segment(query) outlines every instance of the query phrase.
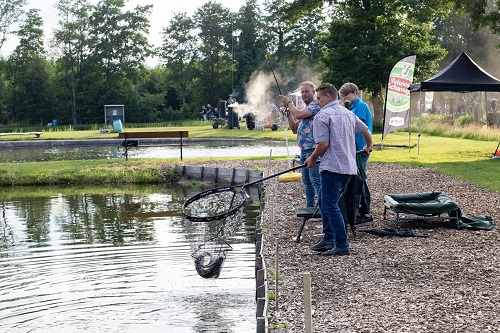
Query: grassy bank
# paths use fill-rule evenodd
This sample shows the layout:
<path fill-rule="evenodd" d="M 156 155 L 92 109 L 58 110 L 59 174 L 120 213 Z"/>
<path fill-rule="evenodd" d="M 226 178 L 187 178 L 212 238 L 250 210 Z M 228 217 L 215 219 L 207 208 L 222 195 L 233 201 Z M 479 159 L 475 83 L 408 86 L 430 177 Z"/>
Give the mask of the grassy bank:
<path fill-rule="evenodd" d="M 14 163 L 0 163 L 0 187 L 19 186 L 52 186 L 69 185 L 73 186 L 113 184 L 121 185 L 134 184 L 164 184 L 166 180 L 162 174 L 162 167 L 168 167 L 178 164 L 189 164 L 189 161 L 202 160 L 204 159 L 186 159 L 182 162 L 177 158 L 170 159 L 130 159 L 127 161 L 123 159 L 109 160 L 80 160 L 58 161 Z M 219 160 L 235 160 L 232 158 L 222 158 Z M 245 159 L 263 159 L 259 157 Z M 286 162 L 284 166 L 286 169 Z"/>
<path fill-rule="evenodd" d="M 500 192 L 500 159 L 491 159 L 492 155 L 498 143 L 494 137 L 494 130 L 490 140 L 480 140 L 476 137 L 469 139 L 450 137 L 422 135 L 418 141 L 418 135 L 401 132 L 392 133 L 384 139 L 384 150 L 374 150 L 370 159 L 371 163 L 391 163 L 433 168 L 443 173 L 478 184 L 482 187 Z M 164 182 L 161 172 L 161 165 L 167 163 L 182 163 L 177 159 L 132 159 L 128 161 L 117 159 L 109 160 L 62 161 L 21 163 L 20 164 L 0 163 L 0 186 L 29 185 L 55 185 L 160 183 Z M 180 129 L 188 130 L 191 138 L 245 138 L 261 140 L 285 140 L 285 130 L 272 131 L 268 129 L 262 131 L 256 130 L 248 131 L 243 128 L 230 130 L 220 128 L 214 129 L 209 125 L 203 126 L 155 128 L 150 130 Z M 101 134 L 95 131 L 60 131 L 44 132 L 41 139 L 29 138 L 33 140 L 52 139 L 77 139 L 116 138 L 117 134 L 113 133 Z M 295 145 L 295 136 L 288 130 L 287 135 L 291 145 Z M 374 144 L 382 144 L 381 134 L 374 134 Z M 407 177 L 412 175 L 395 175 L 394 181 L 401 177 Z M 412 149 L 404 148 L 391 148 L 395 146 L 408 146 Z M 0 140 L 14 140 L 11 136 Z M 185 159 L 184 163 L 189 164 L 190 159 Z M 256 158 L 267 159 L 267 155 Z M 147 130 L 139 128 L 130 130 Z"/>
<path fill-rule="evenodd" d="M 114 184 L 131 184 L 162 183 L 164 180 L 161 174 L 161 168 L 162 160 L 139 159 L 126 161 L 122 159 L 115 160 L 90 160 L 34 162 L 20 163 L 0 163 L 0 186 L 51 185 Z"/>

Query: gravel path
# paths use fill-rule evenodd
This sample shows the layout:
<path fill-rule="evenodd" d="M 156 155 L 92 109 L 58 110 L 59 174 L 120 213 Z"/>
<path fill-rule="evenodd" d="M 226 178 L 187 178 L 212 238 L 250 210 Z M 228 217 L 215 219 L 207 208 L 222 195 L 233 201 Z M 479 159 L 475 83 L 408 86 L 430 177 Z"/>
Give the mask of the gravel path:
<path fill-rule="evenodd" d="M 355 239 L 350 233 L 351 257 L 320 257 L 308 247 L 321 239 L 321 220 L 307 222 L 300 243 L 293 241 L 302 220 L 296 217 L 296 209 L 304 205 L 302 182 L 282 183 L 275 178 L 265 182 L 266 206 L 263 217 L 264 233 L 264 255 L 268 269 L 274 269 L 276 260 L 275 249 L 278 243 L 279 274 L 285 278 L 278 285 L 278 310 L 272 300 L 269 305 L 269 332 L 304 332 L 303 273 L 310 272 L 312 281 L 313 332 L 500 332 L 500 254 L 500 237 L 498 226 L 491 231 L 453 230 L 449 221 L 418 221 L 404 222 L 403 226 L 419 233 L 430 232 L 430 238 L 408 237 L 380 237 L 359 231 Z M 388 220 L 383 220 L 383 194 L 420 192 L 436 190 L 446 194 L 456 201 L 467 216 L 490 215 L 495 222 L 499 220 L 500 194 L 428 169 L 384 164 L 368 164 L 368 180 L 372 201 L 371 205 L 374 225 L 366 228 L 393 228 L 395 215 L 388 215 Z M 210 166 L 264 169 L 264 176 L 287 169 L 285 161 L 223 161 L 198 163 Z M 269 280 L 269 292 L 274 292 L 274 281 Z"/>

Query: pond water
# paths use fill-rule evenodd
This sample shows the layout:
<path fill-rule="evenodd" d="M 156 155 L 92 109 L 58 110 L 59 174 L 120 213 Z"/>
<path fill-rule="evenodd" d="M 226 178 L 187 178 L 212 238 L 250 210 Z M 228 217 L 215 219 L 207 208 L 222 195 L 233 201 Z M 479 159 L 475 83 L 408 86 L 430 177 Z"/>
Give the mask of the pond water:
<path fill-rule="evenodd" d="M 10 189 L 0 195 L 0 326 L 2 332 L 194 332 L 255 332 L 255 248 L 254 244 L 255 222 L 259 209 L 257 202 L 246 201 L 242 218 L 231 239 L 232 250 L 228 251 L 219 279 L 203 279 L 197 274 L 191 253 L 204 236 L 194 234 L 181 216 L 181 208 L 184 200 L 203 189 L 172 189 L 150 186 L 130 186 L 125 188 L 61 189 Z"/>
<path fill-rule="evenodd" d="M 289 142 L 288 149 L 285 142 L 271 141 L 246 141 L 226 139 L 220 139 L 203 142 L 195 141 L 183 146 L 183 158 L 237 157 L 260 156 L 268 157 L 271 153 L 273 157 L 290 155 L 292 159 L 296 154 L 300 154 L 300 150 L 295 142 Z M 0 162 L 17 162 L 40 161 L 67 160 L 94 159 L 106 159 L 123 158 L 124 149 L 116 145 L 101 145 L 97 146 L 64 146 L 40 148 L 16 148 L 0 149 Z M 178 145 L 168 145 L 166 146 L 141 146 L 131 148 L 128 153 L 130 158 L 155 158 L 180 157 L 180 150 Z"/>

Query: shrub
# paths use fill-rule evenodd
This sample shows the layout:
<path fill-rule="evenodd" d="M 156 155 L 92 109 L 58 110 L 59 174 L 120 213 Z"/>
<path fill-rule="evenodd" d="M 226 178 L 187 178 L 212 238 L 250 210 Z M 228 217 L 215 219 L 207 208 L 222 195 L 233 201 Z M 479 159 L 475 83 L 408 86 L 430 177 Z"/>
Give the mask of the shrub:
<path fill-rule="evenodd" d="M 474 120 L 472 116 L 468 115 L 464 115 L 459 117 L 458 118 L 456 121 L 456 125 L 460 127 L 463 127 L 468 125 L 473 124 Z"/>

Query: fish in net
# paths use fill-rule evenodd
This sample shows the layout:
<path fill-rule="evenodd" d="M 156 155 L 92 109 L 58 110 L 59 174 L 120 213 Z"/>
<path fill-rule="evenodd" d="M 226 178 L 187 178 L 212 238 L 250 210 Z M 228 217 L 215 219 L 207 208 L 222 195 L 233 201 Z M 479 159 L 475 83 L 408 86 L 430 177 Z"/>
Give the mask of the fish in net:
<path fill-rule="evenodd" d="M 238 191 L 237 188 L 231 186 L 214 189 L 200 193 L 187 201 L 183 206 L 183 211 L 186 225 L 192 246 L 192 255 L 197 273 L 204 278 L 215 278 L 219 277 L 223 263 L 226 257 L 226 252 L 232 250 L 232 248 L 229 243 L 229 239 L 234 236 L 237 229 L 242 219 L 243 207 L 246 198 L 246 194 L 244 190 Z"/>
<path fill-rule="evenodd" d="M 195 260 L 195 267 L 199 275 L 205 278 L 217 278 L 221 272 L 222 266 L 226 256 L 226 252 L 232 249 L 228 241 L 234 234 L 239 223 L 241 222 L 245 200 L 249 197 L 245 190 L 245 188 L 276 176 L 305 167 L 305 165 L 300 165 L 243 185 L 241 188 L 230 186 L 216 188 L 199 193 L 190 198 L 183 204 L 182 209 L 188 233 L 191 237 L 190 244 L 198 244 L 192 248 L 192 256 Z"/>

